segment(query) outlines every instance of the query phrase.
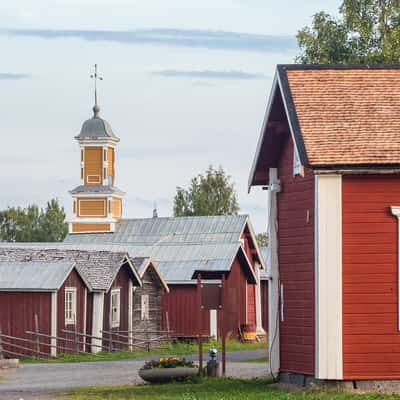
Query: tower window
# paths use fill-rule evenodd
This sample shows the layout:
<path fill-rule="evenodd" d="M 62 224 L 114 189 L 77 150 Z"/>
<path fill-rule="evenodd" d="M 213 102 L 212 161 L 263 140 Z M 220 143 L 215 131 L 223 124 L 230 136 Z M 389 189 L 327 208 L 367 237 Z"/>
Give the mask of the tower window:
<path fill-rule="evenodd" d="M 81 162 L 85 161 L 84 160 L 84 151 L 85 150 L 81 149 Z"/>
<path fill-rule="evenodd" d="M 107 172 L 106 168 L 103 168 L 103 178 L 104 180 L 107 179 Z"/>
<path fill-rule="evenodd" d="M 105 149 L 103 149 L 103 160 L 106 161 L 107 161 L 107 150 Z"/>

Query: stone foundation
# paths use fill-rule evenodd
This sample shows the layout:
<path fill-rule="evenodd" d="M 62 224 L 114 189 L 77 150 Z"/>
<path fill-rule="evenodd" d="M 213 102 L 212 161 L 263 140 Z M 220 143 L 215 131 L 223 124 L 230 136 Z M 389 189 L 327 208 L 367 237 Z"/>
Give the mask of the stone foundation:
<path fill-rule="evenodd" d="M 349 381 L 341 380 L 328 380 L 316 379 L 315 377 L 307 375 L 294 373 L 280 373 L 279 378 L 280 382 L 303 387 L 308 388 L 333 389 L 348 391 L 371 392 L 400 394 L 400 380 L 353 380 Z"/>

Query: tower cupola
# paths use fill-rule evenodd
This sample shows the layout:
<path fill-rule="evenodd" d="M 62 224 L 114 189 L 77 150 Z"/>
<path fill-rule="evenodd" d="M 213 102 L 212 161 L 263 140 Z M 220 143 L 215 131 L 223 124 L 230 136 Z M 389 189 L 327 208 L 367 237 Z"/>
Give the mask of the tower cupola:
<path fill-rule="evenodd" d="M 114 133 L 109 123 L 100 116 L 100 109 L 97 99 L 97 80 L 103 80 L 97 73 L 97 63 L 92 77 L 95 83 L 95 103 L 93 109 L 93 116 L 84 122 L 80 132 L 75 138 L 80 146 L 80 185 L 70 192 L 73 198 L 73 218 L 69 224 L 69 233 L 113 232 L 116 224 L 122 216 L 122 198 L 124 193 L 115 186 L 115 146 L 120 140 Z"/>

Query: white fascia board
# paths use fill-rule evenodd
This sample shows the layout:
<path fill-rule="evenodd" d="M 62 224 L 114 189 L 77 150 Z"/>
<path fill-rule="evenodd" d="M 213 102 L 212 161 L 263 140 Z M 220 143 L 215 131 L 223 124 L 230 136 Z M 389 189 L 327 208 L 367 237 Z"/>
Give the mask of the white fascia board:
<path fill-rule="evenodd" d="M 342 175 L 315 175 L 315 182 L 315 378 L 322 379 L 343 380 L 343 345 L 342 282 Z"/>

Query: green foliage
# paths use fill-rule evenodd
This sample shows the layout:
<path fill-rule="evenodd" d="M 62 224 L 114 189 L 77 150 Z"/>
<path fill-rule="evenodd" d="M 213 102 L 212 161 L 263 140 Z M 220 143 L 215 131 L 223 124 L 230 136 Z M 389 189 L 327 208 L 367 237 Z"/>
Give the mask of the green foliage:
<path fill-rule="evenodd" d="M 347 393 L 343 391 L 331 389 L 322 390 L 310 389 L 288 389 L 280 388 L 271 385 L 272 380 L 268 378 L 248 379 L 216 378 L 200 378 L 192 383 L 175 383 L 160 385 L 135 385 L 127 386 L 80 388 L 63 398 L 67 400 L 101 400 L 105 399 L 112 400 L 151 400 L 155 399 L 162 400 L 279 400 L 366 400 L 398 399 L 397 395 L 387 395 L 380 393 Z"/>
<path fill-rule="evenodd" d="M 65 213 L 63 207 L 61 207 L 57 199 L 52 199 L 47 205 L 45 209 L 40 209 L 37 205 L 33 204 L 25 208 L 17 207 L 12 207 L 0 212 L 0 240 L 10 242 L 61 242 L 65 237 L 68 230 L 65 220 Z"/>
<path fill-rule="evenodd" d="M 230 176 L 226 175 L 222 167 L 215 169 L 211 165 L 206 171 L 204 175 L 200 174 L 192 179 L 190 187 L 186 189 L 177 186 L 177 192 L 174 199 L 174 216 L 195 216 L 218 215 L 228 215 L 237 214 L 239 209 L 236 192 L 233 183 L 230 183 Z"/>
<path fill-rule="evenodd" d="M 148 370 L 146 369 L 167 368 L 187 367 L 192 368 L 197 368 L 199 367 L 194 364 L 194 362 L 181 357 L 174 357 L 170 356 L 172 357 L 164 357 L 160 358 L 157 360 L 150 360 L 144 363 L 143 369 Z"/>
<path fill-rule="evenodd" d="M 298 32 L 297 39 L 301 52 L 296 61 L 309 64 L 315 63 L 320 64 L 334 63 L 353 64 L 361 63 L 370 64 L 387 64 L 400 62 L 400 1 L 396 0 L 344 0 L 339 10 L 340 17 L 336 18 L 322 11 L 314 15 L 311 27 L 306 27 Z"/>
<path fill-rule="evenodd" d="M 268 245 L 268 236 L 266 232 L 261 232 L 263 233 L 258 233 L 256 236 L 256 240 L 259 247 L 267 247 Z"/>

